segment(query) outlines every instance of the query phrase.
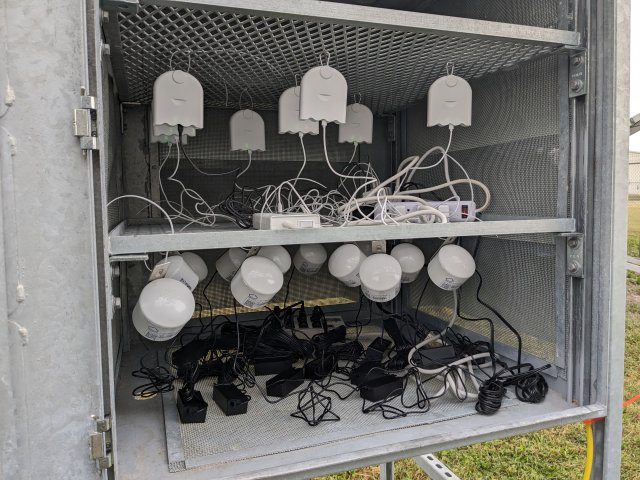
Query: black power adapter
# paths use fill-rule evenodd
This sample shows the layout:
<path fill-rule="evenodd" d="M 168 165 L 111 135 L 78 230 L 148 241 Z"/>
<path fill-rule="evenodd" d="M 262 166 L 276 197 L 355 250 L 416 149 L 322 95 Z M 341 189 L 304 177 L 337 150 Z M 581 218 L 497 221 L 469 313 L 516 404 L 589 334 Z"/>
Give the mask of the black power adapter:
<path fill-rule="evenodd" d="M 228 416 L 243 414 L 247 412 L 248 404 L 250 397 L 245 394 L 241 391 L 233 384 L 216 384 L 213 388 L 213 399 L 223 412 Z"/>
<path fill-rule="evenodd" d="M 382 376 L 367 382 L 360 385 L 360 396 L 364 399 L 373 402 L 381 401 L 384 400 L 395 393 L 400 394 L 403 389 L 403 378 L 392 375 L 386 374 Z"/>
<path fill-rule="evenodd" d="M 365 360 L 373 362 L 381 362 L 387 349 L 391 346 L 392 342 L 388 340 L 381 337 L 376 337 L 367 348 L 365 354 Z"/>
<path fill-rule="evenodd" d="M 281 373 L 291 368 L 292 366 L 292 359 L 290 355 L 273 355 L 269 356 L 257 356 L 253 359 L 255 376 L 273 375 Z"/>
<path fill-rule="evenodd" d="M 385 376 L 386 374 L 380 363 L 376 362 L 365 362 L 351 370 L 350 375 L 350 383 L 356 386 L 359 386 L 364 383 Z"/>
<path fill-rule="evenodd" d="M 279 374 L 270 379 L 266 382 L 266 391 L 268 396 L 279 397 L 285 397 L 304 382 L 304 377 L 303 370 L 299 368 L 291 368 Z"/>
<path fill-rule="evenodd" d="M 183 388 L 178 391 L 177 406 L 180 418 L 182 423 L 205 423 L 208 405 L 203 398 L 201 393 L 196 390 L 188 390 Z"/>

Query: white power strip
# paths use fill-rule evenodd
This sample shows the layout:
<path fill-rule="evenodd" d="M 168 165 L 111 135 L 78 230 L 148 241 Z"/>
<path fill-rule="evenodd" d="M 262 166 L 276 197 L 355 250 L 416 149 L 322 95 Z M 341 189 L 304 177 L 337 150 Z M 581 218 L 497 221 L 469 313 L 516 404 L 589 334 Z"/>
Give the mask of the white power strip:
<path fill-rule="evenodd" d="M 428 201 L 428 206 L 436 209 L 446 215 L 448 222 L 464 222 L 475 220 L 476 208 L 475 202 L 467 201 L 445 201 L 441 202 L 433 201 Z M 417 211 L 423 204 L 416 202 L 408 202 L 388 201 L 385 206 L 386 213 L 384 217 L 386 219 L 392 218 Z M 374 211 L 376 221 L 382 218 L 382 208 L 380 204 L 377 204 Z M 408 221 L 412 223 L 421 223 L 416 216 Z M 393 221 L 389 220 L 390 224 Z"/>
<path fill-rule="evenodd" d="M 321 228 L 320 216 L 316 214 L 285 214 L 263 213 L 257 213 L 253 215 L 253 228 L 259 230 L 273 230 L 296 229 Z"/>

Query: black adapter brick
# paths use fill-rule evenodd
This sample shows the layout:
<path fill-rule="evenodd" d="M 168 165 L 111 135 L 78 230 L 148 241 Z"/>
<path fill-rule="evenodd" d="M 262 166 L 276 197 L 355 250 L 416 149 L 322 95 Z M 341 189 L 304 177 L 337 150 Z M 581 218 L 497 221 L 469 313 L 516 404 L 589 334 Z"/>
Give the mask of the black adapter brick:
<path fill-rule="evenodd" d="M 177 349 L 172 354 L 172 364 L 180 368 L 186 365 L 196 363 L 207 354 L 210 348 L 211 341 L 208 339 L 196 339 Z"/>
<path fill-rule="evenodd" d="M 392 342 L 388 340 L 381 337 L 376 337 L 367 348 L 365 355 L 365 361 L 377 362 L 381 362 L 387 349 L 391 346 Z"/>
<path fill-rule="evenodd" d="M 249 397 L 241 391 L 233 384 L 213 385 L 213 399 L 223 412 L 228 416 L 243 414 L 247 413 Z"/>
<path fill-rule="evenodd" d="M 292 367 L 292 358 L 288 354 L 283 356 L 277 356 L 255 357 L 253 361 L 254 363 L 254 371 L 256 376 L 275 375 L 284 372 Z"/>
<path fill-rule="evenodd" d="M 350 373 L 350 383 L 356 386 L 358 386 L 365 382 L 373 380 L 386 375 L 386 374 L 380 363 L 376 362 L 366 362 L 352 369 Z"/>
<path fill-rule="evenodd" d="M 367 382 L 360 385 L 360 396 L 364 399 L 373 402 L 381 401 L 393 394 L 401 394 L 403 387 L 403 378 L 392 375 L 386 375 Z"/>
<path fill-rule="evenodd" d="M 442 346 L 428 348 L 423 348 L 415 352 L 413 356 L 413 362 L 422 368 L 427 369 L 436 369 L 454 362 L 457 358 L 454 347 L 450 345 Z"/>
<path fill-rule="evenodd" d="M 207 402 L 203 399 L 202 394 L 198 391 L 193 391 L 191 398 L 187 398 L 187 393 L 182 389 L 178 391 L 177 406 L 180 418 L 182 423 L 205 423 L 208 405 Z"/>
<path fill-rule="evenodd" d="M 284 397 L 290 393 L 296 388 L 303 383 L 304 379 L 303 370 L 299 368 L 291 368 L 269 379 L 266 383 L 267 396 L 280 397 Z"/>

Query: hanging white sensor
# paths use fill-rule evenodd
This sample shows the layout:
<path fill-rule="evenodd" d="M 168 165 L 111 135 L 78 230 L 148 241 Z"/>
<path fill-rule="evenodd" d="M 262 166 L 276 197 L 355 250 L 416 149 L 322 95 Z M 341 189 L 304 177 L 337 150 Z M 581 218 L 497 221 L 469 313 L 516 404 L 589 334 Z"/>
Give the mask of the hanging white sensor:
<path fill-rule="evenodd" d="M 312 68 L 302 76 L 300 98 L 300 120 L 309 120 L 335 122 L 341 124 L 346 122 L 347 83 L 343 75 L 337 70 L 329 66 L 328 64 Z"/>
<path fill-rule="evenodd" d="M 339 125 L 339 143 L 364 143 L 371 144 L 373 132 L 373 114 L 367 106 L 359 103 L 354 103 L 346 107 L 346 123 Z"/>
<path fill-rule="evenodd" d="M 317 121 L 300 119 L 300 98 L 301 86 L 295 86 L 284 91 L 281 95 L 279 101 L 279 109 L 278 113 L 279 121 L 279 133 L 284 134 L 289 133 L 294 134 L 298 133 L 315 135 L 319 134 L 319 124 Z"/>
<path fill-rule="evenodd" d="M 447 66 L 448 74 L 435 81 L 430 87 L 428 93 L 427 120 L 427 126 L 471 126 L 472 99 L 472 89 L 468 82 L 463 78 L 453 75 L 453 66 L 449 63 Z"/>
<path fill-rule="evenodd" d="M 249 109 L 244 109 L 236 112 L 232 115 L 229 122 L 231 151 L 241 150 L 250 151 L 265 151 L 265 128 L 263 118 L 256 112 Z"/>
<path fill-rule="evenodd" d="M 187 135 L 191 132 L 195 133 L 195 129 L 203 129 L 203 90 L 199 81 L 189 73 L 179 70 L 165 72 L 159 76 L 154 83 L 152 104 L 153 112 L 153 123 L 156 127 L 165 125 L 171 127 L 183 126 Z M 156 129 L 155 134 L 168 134 Z M 193 127 L 194 130 L 187 130 L 187 127 Z"/>

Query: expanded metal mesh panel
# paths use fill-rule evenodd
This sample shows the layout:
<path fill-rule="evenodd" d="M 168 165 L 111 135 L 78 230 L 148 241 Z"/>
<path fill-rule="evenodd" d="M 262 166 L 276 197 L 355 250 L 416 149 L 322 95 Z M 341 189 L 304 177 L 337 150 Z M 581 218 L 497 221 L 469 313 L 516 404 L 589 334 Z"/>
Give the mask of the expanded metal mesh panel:
<path fill-rule="evenodd" d="M 480 2 L 476 0 L 449 0 L 445 2 L 437 0 L 326 0 L 333 2 L 344 3 L 425 13 L 441 14 L 450 16 L 517 24 L 551 28 L 558 28 L 561 0 L 528 0 L 524 2 L 509 0 L 484 0 Z"/>
<path fill-rule="evenodd" d="M 526 65 L 514 71 L 498 73 L 472 83 L 474 95 L 472 125 L 468 127 L 456 127 L 453 132 L 450 153 L 466 170 L 470 177 L 484 182 L 491 192 L 491 204 L 485 214 L 512 216 L 552 217 L 566 215 L 566 205 L 559 206 L 558 174 L 568 168 L 568 158 L 559 151 L 559 110 L 566 106 L 566 100 L 558 97 L 557 59 L 544 59 Z M 435 145 L 447 146 L 449 129 L 441 127 L 426 128 L 426 105 L 419 105 L 407 110 L 407 154 L 419 155 Z M 444 171 L 439 167 L 419 172 L 413 179 L 428 186 L 445 182 Z M 451 162 L 452 178 L 464 178 L 463 172 Z M 465 199 L 469 196 L 468 187 L 459 184 L 456 188 Z M 484 202 L 482 191 L 476 188 L 476 204 Z M 448 188 L 436 192 L 442 199 L 451 195 Z M 434 163 L 440 157 L 433 155 L 426 163 Z"/>
<path fill-rule="evenodd" d="M 483 277 L 480 298 L 495 309 L 512 324 L 522 337 L 524 352 L 550 362 L 555 362 L 558 344 L 556 322 L 564 319 L 558 319 L 555 300 L 556 284 L 555 280 L 556 248 L 554 244 L 544 243 L 535 238 L 530 242 L 512 239 L 483 237 L 476 256 L 477 269 Z M 410 288 L 410 303 L 414 308 L 420 301 L 420 311 L 448 321 L 452 318 L 454 307 L 453 293 L 436 288 L 431 282 L 420 299 L 427 277 L 425 273 Z M 460 313 L 467 318 L 490 318 L 494 321 L 496 341 L 517 348 L 517 340 L 513 333 L 488 309 L 479 303 L 475 297 L 480 277 L 476 275 L 460 288 Z M 489 322 L 472 322 L 459 319 L 456 324 L 489 338 Z M 430 242 L 425 245 L 425 253 L 428 259 L 438 246 L 437 242 Z"/>
<path fill-rule="evenodd" d="M 125 77 L 120 79 L 122 92 L 129 91 L 126 100 L 147 103 L 151 102 L 153 81 L 170 67 L 170 56 L 175 53 L 172 65 L 176 68 L 187 69 L 203 84 L 206 105 L 219 107 L 237 104 L 243 89 L 250 94 L 256 108 L 276 108 L 278 99 L 283 90 L 294 84 L 294 77 L 319 64 L 319 57 L 324 51 L 331 55 L 330 64 L 345 75 L 351 92 L 360 93 L 374 112 L 395 111 L 424 97 L 430 84 L 445 72 L 446 62 L 455 61 L 457 74 L 468 79 L 477 78 L 551 51 L 553 47 L 502 40 L 460 37 L 308 21 L 301 19 L 288 19 L 146 5 L 137 14 L 118 13 Z"/>
<path fill-rule="evenodd" d="M 385 420 L 379 412 L 362 414 L 362 400 L 356 392 L 343 401 L 334 394 L 329 393 L 332 399 L 332 411 L 341 418 L 335 422 L 323 422 L 313 427 L 308 426 L 304 421 L 290 416 L 297 408 L 298 396 L 293 395 L 277 403 L 268 403 L 256 386 L 246 391 L 251 397 L 247 413 L 235 416 L 226 416 L 211 399 L 214 379 L 210 377 L 197 382 L 196 389 L 202 392 L 209 405 L 205 424 L 183 424 L 165 415 L 165 427 L 171 438 L 176 438 L 175 431 L 179 432 L 181 444 L 169 443 L 169 456 L 175 460 L 169 467 L 174 471 L 246 459 L 259 459 L 272 455 L 326 445 L 368 435 L 378 435 L 405 428 L 432 424 L 452 419 L 476 414 L 474 401 L 462 402 L 449 394 L 432 401 L 430 410 L 424 414 Z M 428 396 L 434 396 L 442 385 L 441 381 L 437 380 L 423 384 Z M 353 390 L 348 384 L 337 384 L 331 387 L 344 396 Z M 406 388 L 405 403 L 412 404 L 416 401 L 415 388 Z M 511 394 L 503 401 L 502 408 L 509 408 L 519 403 Z M 177 386 L 175 391 L 163 398 L 170 403 L 166 408 L 175 408 Z M 265 382 L 269 377 L 257 377 L 258 386 L 265 392 Z M 400 399 L 389 402 L 395 407 L 403 409 Z M 377 330 L 367 341 L 380 334 Z M 182 455 L 184 463 L 178 461 Z M 272 402 L 278 399 L 269 397 Z"/>

